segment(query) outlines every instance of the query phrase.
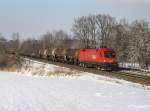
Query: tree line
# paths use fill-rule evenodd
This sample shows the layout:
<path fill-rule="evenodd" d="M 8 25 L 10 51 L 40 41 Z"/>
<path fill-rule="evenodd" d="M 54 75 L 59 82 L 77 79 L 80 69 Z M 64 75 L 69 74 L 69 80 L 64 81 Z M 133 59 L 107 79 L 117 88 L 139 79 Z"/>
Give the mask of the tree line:
<path fill-rule="evenodd" d="M 12 36 L 12 40 L 6 40 L 9 45 L 7 45 L 7 47 L 12 48 L 16 50 L 16 52 L 35 53 L 36 53 L 40 50 L 42 50 L 56 47 L 57 48 L 90 48 L 109 47 L 115 49 L 117 56 L 119 62 L 124 62 L 137 63 L 139 64 L 141 68 L 148 68 L 148 65 L 150 65 L 150 29 L 149 22 L 148 22 L 144 20 L 136 20 L 130 23 L 125 19 L 122 19 L 117 21 L 116 18 L 109 15 L 103 14 L 99 14 L 97 15 L 91 15 L 79 17 L 74 19 L 71 31 L 72 31 L 72 34 L 70 35 L 66 32 L 62 30 L 52 32 L 48 32 L 44 34 L 39 38 L 30 38 L 23 41 L 20 40 L 20 36 L 19 33 L 14 33 Z M 4 49 L 1 45 L 0 50 Z M 1 39 L 5 37 L 0 36 Z"/>
<path fill-rule="evenodd" d="M 115 49 L 117 53 L 118 61 L 121 62 L 139 63 L 142 69 L 143 68 L 147 68 L 150 63 L 150 29 L 149 24 L 147 21 L 141 20 L 136 20 L 131 23 L 130 23 L 125 19 L 118 21 L 113 17 L 109 15 L 101 14 L 97 14 L 99 15 L 95 15 L 83 16 L 75 19 L 74 22 L 72 30 L 75 38 L 76 38 L 82 42 L 82 47 L 87 48 L 96 48 L 106 46 L 106 47 L 110 47 Z"/>

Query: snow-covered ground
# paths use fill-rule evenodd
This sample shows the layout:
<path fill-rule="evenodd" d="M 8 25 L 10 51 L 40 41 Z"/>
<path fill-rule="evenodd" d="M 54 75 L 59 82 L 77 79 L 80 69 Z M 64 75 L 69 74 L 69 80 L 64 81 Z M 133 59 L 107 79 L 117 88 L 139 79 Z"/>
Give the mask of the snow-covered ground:
<path fill-rule="evenodd" d="M 40 62 L 29 59 L 26 58 L 22 63 L 21 69 L 19 69 L 19 71 L 21 74 L 25 74 L 29 76 L 33 75 L 36 76 L 55 76 L 53 75 L 57 76 L 61 76 L 72 75 L 77 75 L 81 72 L 80 71 L 68 68 L 56 66 L 56 65 L 49 64 L 42 62 Z"/>
<path fill-rule="evenodd" d="M 149 64 L 148 69 L 142 69 L 138 63 L 134 63 L 122 62 L 123 63 L 119 63 L 119 67 L 126 68 L 137 69 L 141 70 L 150 71 L 150 66 Z"/>
<path fill-rule="evenodd" d="M 54 75 L 49 77 L 44 74 L 41 75 L 31 76 L 31 72 L 32 67 L 29 75 L 29 70 L 23 71 L 23 68 L 20 73 L 4 72 L 0 72 L 0 111 L 150 111 L 150 88 L 146 86 L 144 87 L 140 85 L 121 80 L 95 75 L 89 73 L 83 72 L 78 72 L 79 74 L 71 76 L 69 75 L 58 76 Z M 52 65 L 45 65 L 44 69 L 48 67 L 56 73 L 54 70 L 56 66 Z M 34 63 L 35 69 L 42 67 Z M 65 73 L 65 71 L 62 72 Z"/>
<path fill-rule="evenodd" d="M 121 68 L 126 68 L 124 70 L 122 69 L 122 72 L 127 72 L 128 73 L 141 75 L 150 76 L 150 67 L 149 65 L 148 69 L 141 69 L 139 64 L 137 63 L 119 63 L 119 67 Z M 128 70 L 127 71 L 127 69 L 128 69 Z"/>

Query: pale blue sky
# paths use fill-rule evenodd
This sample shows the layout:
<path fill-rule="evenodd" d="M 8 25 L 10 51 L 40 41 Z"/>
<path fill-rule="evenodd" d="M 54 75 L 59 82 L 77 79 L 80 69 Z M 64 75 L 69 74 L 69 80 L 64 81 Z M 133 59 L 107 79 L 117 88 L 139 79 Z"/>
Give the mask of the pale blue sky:
<path fill-rule="evenodd" d="M 6 36 L 10 37 L 13 32 L 19 32 L 21 36 L 26 37 L 34 37 L 39 36 L 44 33 L 48 31 L 50 31 L 62 29 L 70 33 L 71 32 L 70 30 L 72 26 L 73 20 L 76 16 L 77 17 L 90 14 L 99 14 L 97 13 L 105 14 L 109 14 L 114 17 L 118 19 L 124 18 L 124 17 L 130 21 L 130 22 L 136 19 L 144 19 L 148 21 L 150 21 L 150 0 L 0 0 L 0 33 L 1 33 L 5 36 Z"/>

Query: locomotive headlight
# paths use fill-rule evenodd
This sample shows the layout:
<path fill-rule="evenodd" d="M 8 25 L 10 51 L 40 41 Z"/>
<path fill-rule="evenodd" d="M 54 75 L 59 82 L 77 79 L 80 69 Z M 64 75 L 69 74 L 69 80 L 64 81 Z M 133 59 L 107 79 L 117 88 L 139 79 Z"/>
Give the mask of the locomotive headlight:
<path fill-rule="evenodd" d="M 104 62 L 106 62 L 105 58 L 104 57 Z"/>

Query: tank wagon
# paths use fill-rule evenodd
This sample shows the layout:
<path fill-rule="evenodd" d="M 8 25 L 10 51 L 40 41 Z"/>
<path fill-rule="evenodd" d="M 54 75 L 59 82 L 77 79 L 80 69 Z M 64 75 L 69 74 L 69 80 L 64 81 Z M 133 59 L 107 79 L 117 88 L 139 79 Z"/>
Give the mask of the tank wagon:
<path fill-rule="evenodd" d="M 65 54 L 66 58 L 66 62 L 74 64 L 78 64 L 78 61 L 79 49 L 67 49 L 66 52 L 66 56 Z"/>

